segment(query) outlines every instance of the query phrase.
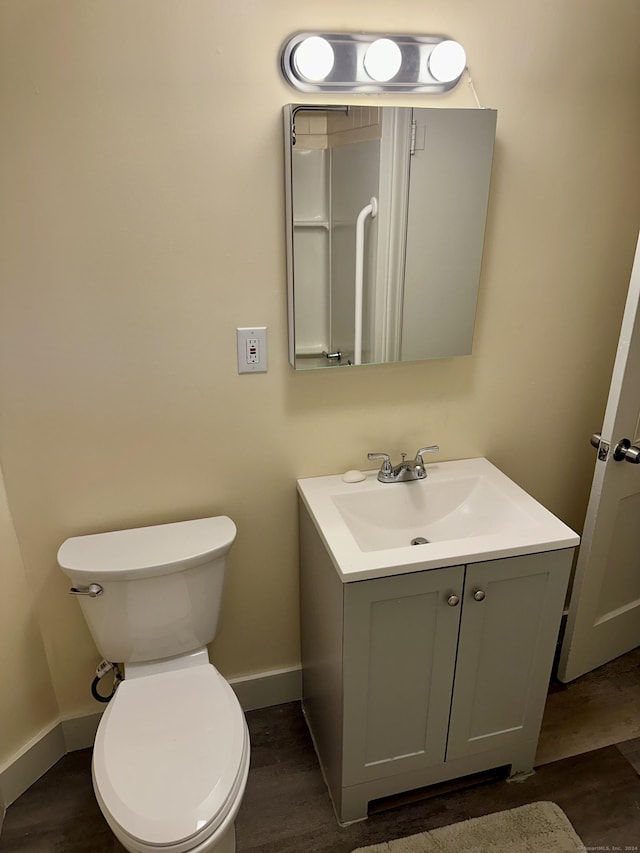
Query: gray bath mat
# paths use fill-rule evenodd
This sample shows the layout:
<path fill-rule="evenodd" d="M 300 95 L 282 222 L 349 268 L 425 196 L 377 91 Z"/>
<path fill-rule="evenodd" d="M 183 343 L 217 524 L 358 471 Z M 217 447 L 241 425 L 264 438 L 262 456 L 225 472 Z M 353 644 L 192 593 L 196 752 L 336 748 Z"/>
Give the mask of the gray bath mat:
<path fill-rule="evenodd" d="M 537 802 L 520 807 L 460 822 L 415 835 L 358 849 L 352 853 L 576 853 L 585 849 L 582 843 L 565 814 L 554 802 Z"/>

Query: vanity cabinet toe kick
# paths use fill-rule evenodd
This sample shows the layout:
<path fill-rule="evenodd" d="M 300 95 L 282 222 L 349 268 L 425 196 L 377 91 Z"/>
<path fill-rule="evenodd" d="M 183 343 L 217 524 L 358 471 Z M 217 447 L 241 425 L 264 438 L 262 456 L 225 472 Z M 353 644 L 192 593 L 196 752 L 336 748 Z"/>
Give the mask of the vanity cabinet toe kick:
<path fill-rule="evenodd" d="M 367 818 L 369 801 L 509 764 L 511 777 L 532 771 L 574 549 L 566 549 L 346 583 L 341 580 L 305 506 L 300 504 L 303 709 L 339 823 L 343 824 Z"/>

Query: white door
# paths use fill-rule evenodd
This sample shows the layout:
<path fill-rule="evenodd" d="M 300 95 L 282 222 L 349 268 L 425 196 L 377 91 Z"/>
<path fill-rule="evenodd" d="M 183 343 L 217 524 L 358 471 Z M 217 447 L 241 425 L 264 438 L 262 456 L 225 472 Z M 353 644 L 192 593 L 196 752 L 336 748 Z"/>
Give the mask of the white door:
<path fill-rule="evenodd" d="M 558 675 L 561 681 L 569 681 L 640 645 L 640 463 L 640 403 L 640 239 L 634 263 L 605 416 L 597 453 L 595 471 L 578 560 L 566 631 L 560 659 Z"/>

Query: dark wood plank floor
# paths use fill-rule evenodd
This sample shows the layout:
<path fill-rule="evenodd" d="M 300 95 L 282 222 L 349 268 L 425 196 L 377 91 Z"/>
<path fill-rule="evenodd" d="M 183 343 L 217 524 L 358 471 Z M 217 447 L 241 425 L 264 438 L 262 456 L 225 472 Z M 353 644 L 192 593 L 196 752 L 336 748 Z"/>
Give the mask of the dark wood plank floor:
<path fill-rule="evenodd" d="M 611 746 L 545 765 L 526 781 L 517 783 L 497 781 L 391 808 L 344 829 L 337 825 L 298 702 L 247 713 L 252 745 L 252 762 L 248 785 L 237 822 L 238 853 L 347 853 L 357 847 L 399 837 L 538 800 L 552 800 L 561 806 L 587 847 L 640 845 L 640 777 L 618 748 Z M 9 808 L 0 839 L 0 853 L 120 853 L 123 849 L 110 832 L 93 797 L 90 773 L 91 750 L 84 750 L 68 754 Z"/>
<path fill-rule="evenodd" d="M 539 743 L 536 755 L 536 764 L 543 764 L 603 747 L 640 737 L 640 648 L 637 648 L 567 684 L 552 681 L 547 698 Z"/>

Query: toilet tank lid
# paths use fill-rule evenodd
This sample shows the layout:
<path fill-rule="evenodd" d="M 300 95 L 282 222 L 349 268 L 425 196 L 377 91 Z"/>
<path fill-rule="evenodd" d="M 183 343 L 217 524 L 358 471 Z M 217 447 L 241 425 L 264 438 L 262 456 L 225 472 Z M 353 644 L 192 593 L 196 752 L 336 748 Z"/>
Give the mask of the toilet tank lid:
<path fill-rule="evenodd" d="M 84 579 L 94 581 L 127 580 L 168 574 L 215 559 L 228 551 L 236 536 L 236 525 L 226 515 L 180 522 L 73 537 L 66 540 L 59 549 L 57 557 L 59 566 L 76 582 Z"/>

